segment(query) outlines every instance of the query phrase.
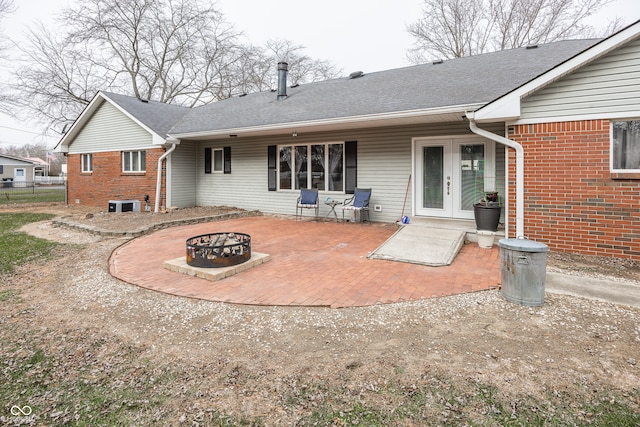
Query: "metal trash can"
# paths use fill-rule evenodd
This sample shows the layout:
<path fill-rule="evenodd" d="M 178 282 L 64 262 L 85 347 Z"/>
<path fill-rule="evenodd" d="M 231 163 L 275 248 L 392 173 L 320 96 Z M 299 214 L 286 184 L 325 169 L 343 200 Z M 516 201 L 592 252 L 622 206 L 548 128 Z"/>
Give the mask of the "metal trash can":
<path fill-rule="evenodd" d="M 544 296 L 546 273 L 547 253 L 550 249 L 545 244 L 525 239 L 501 239 L 499 243 L 501 264 L 501 292 L 505 299 L 511 302 L 527 306 L 541 306 L 544 302 Z"/>

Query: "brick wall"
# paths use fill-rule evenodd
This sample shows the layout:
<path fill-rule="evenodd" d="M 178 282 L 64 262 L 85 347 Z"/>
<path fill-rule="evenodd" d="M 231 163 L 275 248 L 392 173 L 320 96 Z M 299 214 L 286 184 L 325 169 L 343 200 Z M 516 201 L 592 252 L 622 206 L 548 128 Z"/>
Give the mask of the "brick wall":
<path fill-rule="evenodd" d="M 154 208 L 156 191 L 157 169 L 157 163 L 160 156 L 164 153 L 164 148 L 146 150 L 146 172 L 140 173 L 122 173 L 122 156 L 120 151 L 98 153 L 93 153 L 93 173 L 81 173 L 81 154 L 70 154 L 67 158 L 68 169 L 67 194 L 69 204 L 77 204 L 100 207 L 107 209 L 109 200 L 125 200 L 132 199 L 141 201 L 141 209 L 144 209 L 144 196 L 148 194 L 152 210 Z M 160 205 L 165 207 L 165 179 L 166 175 L 163 164 L 162 192 Z"/>
<path fill-rule="evenodd" d="M 522 144 L 525 152 L 525 237 L 548 244 L 551 250 L 584 254 L 628 258 L 640 258 L 640 177 L 622 176 L 612 176 L 609 165 L 610 151 L 610 122 L 606 120 L 595 120 L 513 126 L 509 133 L 509 138 Z M 515 230 L 515 151 L 509 150 L 509 183 L 511 190 L 509 209 L 509 219 L 511 235 Z"/>

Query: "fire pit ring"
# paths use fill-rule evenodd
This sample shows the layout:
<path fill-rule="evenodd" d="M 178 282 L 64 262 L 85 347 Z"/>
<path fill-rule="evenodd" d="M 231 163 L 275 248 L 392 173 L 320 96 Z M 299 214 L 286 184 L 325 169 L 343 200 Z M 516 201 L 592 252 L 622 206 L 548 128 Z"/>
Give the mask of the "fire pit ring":
<path fill-rule="evenodd" d="M 187 264 L 194 267 L 209 268 L 217 268 L 233 266 L 248 261 L 251 257 L 251 237 L 247 234 L 235 232 L 221 232 L 194 236 L 186 240 L 186 260 Z"/>

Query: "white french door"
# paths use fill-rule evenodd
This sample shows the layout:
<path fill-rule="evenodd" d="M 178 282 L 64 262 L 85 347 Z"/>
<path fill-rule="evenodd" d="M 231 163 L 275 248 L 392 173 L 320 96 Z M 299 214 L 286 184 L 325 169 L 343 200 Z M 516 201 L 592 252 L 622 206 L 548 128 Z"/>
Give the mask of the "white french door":
<path fill-rule="evenodd" d="M 473 205 L 483 194 L 486 174 L 493 166 L 493 161 L 487 160 L 488 141 L 476 137 L 470 138 L 460 137 L 458 138 L 419 138 L 414 140 L 415 202 L 415 214 L 419 216 L 429 216 L 447 218 L 473 219 Z"/>

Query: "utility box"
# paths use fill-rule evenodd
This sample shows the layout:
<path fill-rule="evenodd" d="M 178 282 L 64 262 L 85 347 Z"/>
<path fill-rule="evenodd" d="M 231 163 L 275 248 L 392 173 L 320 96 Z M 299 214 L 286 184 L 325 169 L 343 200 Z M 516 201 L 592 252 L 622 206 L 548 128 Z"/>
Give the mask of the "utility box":
<path fill-rule="evenodd" d="M 501 291 L 504 298 L 511 302 L 527 306 L 538 306 L 543 305 L 545 288 L 547 255 L 549 248 L 545 244 L 525 239 L 501 239 L 499 243 L 501 264 Z"/>
<path fill-rule="evenodd" d="M 136 200 L 112 200 L 108 202 L 108 212 L 140 212 L 140 201 Z"/>

